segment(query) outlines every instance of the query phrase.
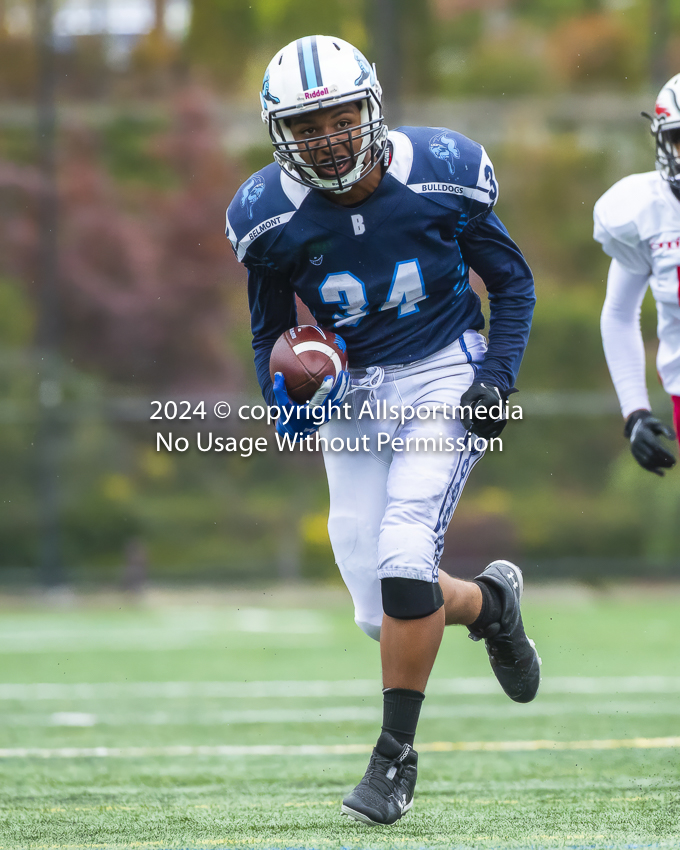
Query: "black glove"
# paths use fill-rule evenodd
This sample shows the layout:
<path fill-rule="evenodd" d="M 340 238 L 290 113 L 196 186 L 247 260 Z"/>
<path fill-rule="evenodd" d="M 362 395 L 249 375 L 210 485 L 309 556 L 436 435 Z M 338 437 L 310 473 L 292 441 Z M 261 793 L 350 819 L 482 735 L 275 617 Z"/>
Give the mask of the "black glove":
<path fill-rule="evenodd" d="M 499 436 L 507 423 L 505 416 L 505 400 L 513 393 L 518 392 L 514 387 L 501 393 L 497 387 L 475 382 L 463 393 L 460 403 L 461 408 L 470 407 L 472 415 L 468 416 L 464 413 L 461 420 L 465 428 L 480 437 L 487 439 Z"/>
<path fill-rule="evenodd" d="M 674 466 L 676 461 L 673 455 L 663 447 L 658 437 L 663 436 L 669 439 L 675 439 L 675 432 L 652 415 L 651 411 L 642 409 L 633 412 L 626 421 L 623 435 L 630 440 L 632 454 L 641 467 L 660 476 L 665 475 L 661 468 L 670 468 Z"/>

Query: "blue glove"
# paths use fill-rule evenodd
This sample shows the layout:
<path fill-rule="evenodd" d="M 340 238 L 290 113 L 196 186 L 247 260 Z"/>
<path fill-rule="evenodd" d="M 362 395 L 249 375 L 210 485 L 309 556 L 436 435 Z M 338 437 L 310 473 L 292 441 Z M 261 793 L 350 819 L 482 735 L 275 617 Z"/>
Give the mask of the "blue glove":
<path fill-rule="evenodd" d="M 341 371 L 336 379 L 328 375 L 308 403 L 299 406 L 288 397 L 283 373 L 275 372 L 273 391 L 280 414 L 276 423 L 276 431 L 282 436 L 287 434 L 293 437 L 297 434 L 304 438 L 316 432 L 320 426 L 329 419 L 334 408 L 339 408 L 350 386 L 350 376 L 348 371 Z"/>

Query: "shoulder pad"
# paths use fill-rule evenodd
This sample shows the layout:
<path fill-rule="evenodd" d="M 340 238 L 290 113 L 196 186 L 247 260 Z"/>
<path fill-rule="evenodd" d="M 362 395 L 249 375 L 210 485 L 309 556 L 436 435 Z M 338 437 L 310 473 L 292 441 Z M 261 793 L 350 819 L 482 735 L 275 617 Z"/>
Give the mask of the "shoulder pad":
<path fill-rule="evenodd" d="M 630 175 L 620 180 L 604 193 L 596 203 L 594 209 L 596 217 L 605 228 L 623 233 L 632 231 L 637 232 L 636 224 L 645 213 L 647 207 L 655 202 L 653 187 L 657 177 L 657 172 Z"/>
<path fill-rule="evenodd" d="M 240 262 L 248 261 L 247 254 L 252 260 L 257 260 L 265 256 L 267 247 L 279 236 L 280 228 L 292 218 L 308 191 L 287 177 L 275 162 L 254 174 L 239 188 L 228 208 L 226 218 L 226 233 Z"/>
<path fill-rule="evenodd" d="M 441 203 L 448 205 L 460 205 L 465 198 L 468 206 L 482 205 L 475 214 L 494 205 L 498 196 L 498 187 L 491 162 L 482 146 L 459 133 L 445 128 L 421 127 L 403 127 L 394 133 L 397 151 L 399 147 L 397 140 L 399 136 L 408 141 L 411 151 L 411 163 L 408 175 L 402 181 L 415 193 L 424 194 Z"/>
<path fill-rule="evenodd" d="M 647 173 L 630 175 L 617 182 L 596 202 L 594 209 L 594 239 L 601 243 L 605 252 L 628 268 L 639 273 L 646 273 L 650 271 L 647 255 L 647 247 L 641 232 L 645 221 L 649 216 L 650 210 L 657 201 L 655 186 L 659 179 L 656 171 Z"/>

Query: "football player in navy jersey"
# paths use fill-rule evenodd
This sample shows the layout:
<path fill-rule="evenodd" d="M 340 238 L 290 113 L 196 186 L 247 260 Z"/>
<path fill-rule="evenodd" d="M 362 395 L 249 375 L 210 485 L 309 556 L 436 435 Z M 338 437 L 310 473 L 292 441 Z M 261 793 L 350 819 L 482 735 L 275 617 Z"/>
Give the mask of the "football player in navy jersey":
<path fill-rule="evenodd" d="M 323 450 L 330 491 L 329 534 L 338 566 L 354 601 L 356 624 L 380 644 L 383 678 L 384 724 L 363 779 L 342 803 L 343 814 L 369 824 L 392 824 L 412 807 L 417 769 L 414 736 L 427 681 L 446 625 L 465 624 L 474 640 L 484 640 L 493 670 L 506 694 L 518 703 L 533 700 L 539 687 L 540 660 L 523 627 L 520 611 L 522 572 L 508 561 L 494 561 L 473 582 L 455 579 L 438 570 L 444 534 L 471 469 L 484 453 L 477 439 L 498 436 L 505 424 L 502 406 L 514 385 L 527 341 L 535 299 L 532 275 L 523 257 L 492 209 L 499 192 L 492 164 L 482 146 L 447 128 L 403 127 L 389 134 L 383 118 L 381 89 L 374 69 L 354 46 L 330 36 L 301 37 L 278 52 L 266 70 L 261 94 L 262 114 L 273 142 L 275 162 L 253 175 L 237 193 L 227 212 L 227 234 L 240 261 L 246 265 L 256 370 L 266 401 L 284 411 L 276 430 L 292 439 L 319 431 L 329 444 L 346 446 L 342 451 Z M 351 372 L 327 377 L 308 405 L 295 405 L 288 397 L 282 373 L 269 377 L 269 356 L 279 334 L 297 324 L 296 294 L 322 326 L 337 329 L 346 342 Z M 488 342 L 480 333 L 484 325 L 479 299 L 469 285 L 469 268 L 481 275 L 491 303 Z M 384 418 L 390 407 L 425 415 Z M 365 451 L 348 450 L 360 436 Z M 461 416 L 445 415 L 457 407 Z"/>

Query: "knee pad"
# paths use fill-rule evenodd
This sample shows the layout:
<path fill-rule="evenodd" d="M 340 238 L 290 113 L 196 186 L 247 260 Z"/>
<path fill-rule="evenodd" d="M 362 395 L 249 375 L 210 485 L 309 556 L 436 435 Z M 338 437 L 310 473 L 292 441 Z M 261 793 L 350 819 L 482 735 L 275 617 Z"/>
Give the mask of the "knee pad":
<path fill-rule="evenodd" d="M 381 592 L 384 613 L 393 618 L 405 620 L 420 619 L 431 615 L 444 605 L 443 593 L 439 584 L 421 580 L 391 577 L 381 580 Z"/>

